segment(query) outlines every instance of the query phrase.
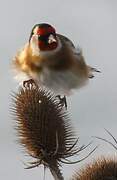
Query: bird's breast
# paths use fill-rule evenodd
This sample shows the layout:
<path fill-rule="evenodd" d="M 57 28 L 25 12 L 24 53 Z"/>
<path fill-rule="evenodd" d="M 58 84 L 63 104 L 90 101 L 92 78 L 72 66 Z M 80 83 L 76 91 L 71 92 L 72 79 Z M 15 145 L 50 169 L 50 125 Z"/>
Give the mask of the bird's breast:
<path fill-rule="evenodd" d="M 52 90 L 55 94 L 62 94 L 67 95 L 74 89 L 80 88 L 81 86 L 85 85 L 88 79 L 81 76 L 79 76 L 75 73 L 69 70 L 59 71 L 49 70 L 51 69 L 46 68 L 44 69 L 43 70 L 41 74 L 40 72 L 40 75 L 36 77 L 35 75 L 35 77 L 38 82 L 42 85 L 48 89 Z"/>

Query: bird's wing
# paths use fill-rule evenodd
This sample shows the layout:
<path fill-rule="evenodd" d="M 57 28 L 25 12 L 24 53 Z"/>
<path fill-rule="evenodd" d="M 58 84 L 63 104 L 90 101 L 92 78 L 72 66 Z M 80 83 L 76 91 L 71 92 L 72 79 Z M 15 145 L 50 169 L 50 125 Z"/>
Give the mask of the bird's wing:
<path fill-rule="evenodd" d="M 65 43 L 69 44 L 70 47 L 71 45 L 71 47 L 75 53 L 77 55 L 81 55 L 82 54 L 82 50 L 81 50 L 80 46 L 75 47 L 75 46 L 72 41 L 65 36 L 61 35 L 62 34 L 57 34 L 58 37 Z"/>
<path fill-rule="evenodd" d="M 71 40 L 64 36 L 60 34 L 57 34 L 57 35 L 60 39 L 66 43 L 67 42 L 71 47 L 75 48 L 75 47 Z"/>

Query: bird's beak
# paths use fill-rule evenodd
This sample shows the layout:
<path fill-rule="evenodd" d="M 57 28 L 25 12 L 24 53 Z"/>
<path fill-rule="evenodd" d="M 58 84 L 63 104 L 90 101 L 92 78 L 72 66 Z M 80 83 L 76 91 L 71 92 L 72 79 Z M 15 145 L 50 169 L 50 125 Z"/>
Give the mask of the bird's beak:
<path fill-rule="evenodd" d="M 48 38 L 48 43 L 50 44 L 54 42 L 58 42 L 57 41 L 54 36 L 54 35 L 51 34 Z"/>

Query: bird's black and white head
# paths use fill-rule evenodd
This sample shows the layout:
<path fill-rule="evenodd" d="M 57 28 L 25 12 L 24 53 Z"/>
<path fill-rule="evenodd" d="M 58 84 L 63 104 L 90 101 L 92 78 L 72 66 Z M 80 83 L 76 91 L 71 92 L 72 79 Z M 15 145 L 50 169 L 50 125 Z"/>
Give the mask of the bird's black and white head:
<path fill-rule="evenodd" d="M 30 45 L 31 43 L 32 49 L 36 52 L 38 51 L 41 52 L 39 51 L 44 52 L 50 52 L 57 49 L 59 45 L 59 44 L 55 28 L 48 24 L 44 23 L 40 24 L 37 24 L 33 27 L 29 40 Z"/>

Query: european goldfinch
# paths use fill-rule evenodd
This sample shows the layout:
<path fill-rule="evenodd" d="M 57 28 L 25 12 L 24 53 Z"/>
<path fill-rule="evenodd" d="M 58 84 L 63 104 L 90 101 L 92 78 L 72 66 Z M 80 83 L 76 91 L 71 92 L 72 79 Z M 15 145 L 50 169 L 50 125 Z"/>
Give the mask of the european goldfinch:
<path fill-rule="evenodd" d="M 19 80 L 25 81 L 31 79 L 32 79 L 40 85 L 38 86 L 42 86 L 48 89 L 53 91 L 56 95 L 70 95 L 72 91 L 79 88 L 83 86 L 88 82 L 89 78 L 90 78 L 94 77 L 93 72 L 95 71 L 99 72 L 98 70 L 87 65 L 84 59 L 82 52 L 80 48 L 79 49 L 75 48 L 74 44 L 66 37 L 60 34 L 56 33 L 56 32 L 55 28 L 48 24 L 44 23 L 40 24 L 36 24 L 33 28 L 30 35 L 29 40 L 29 42 L 25 44 L 25 46 L 18 52 L 13 60 L 13 66 L 17 73 L 16 76 Z"/>

